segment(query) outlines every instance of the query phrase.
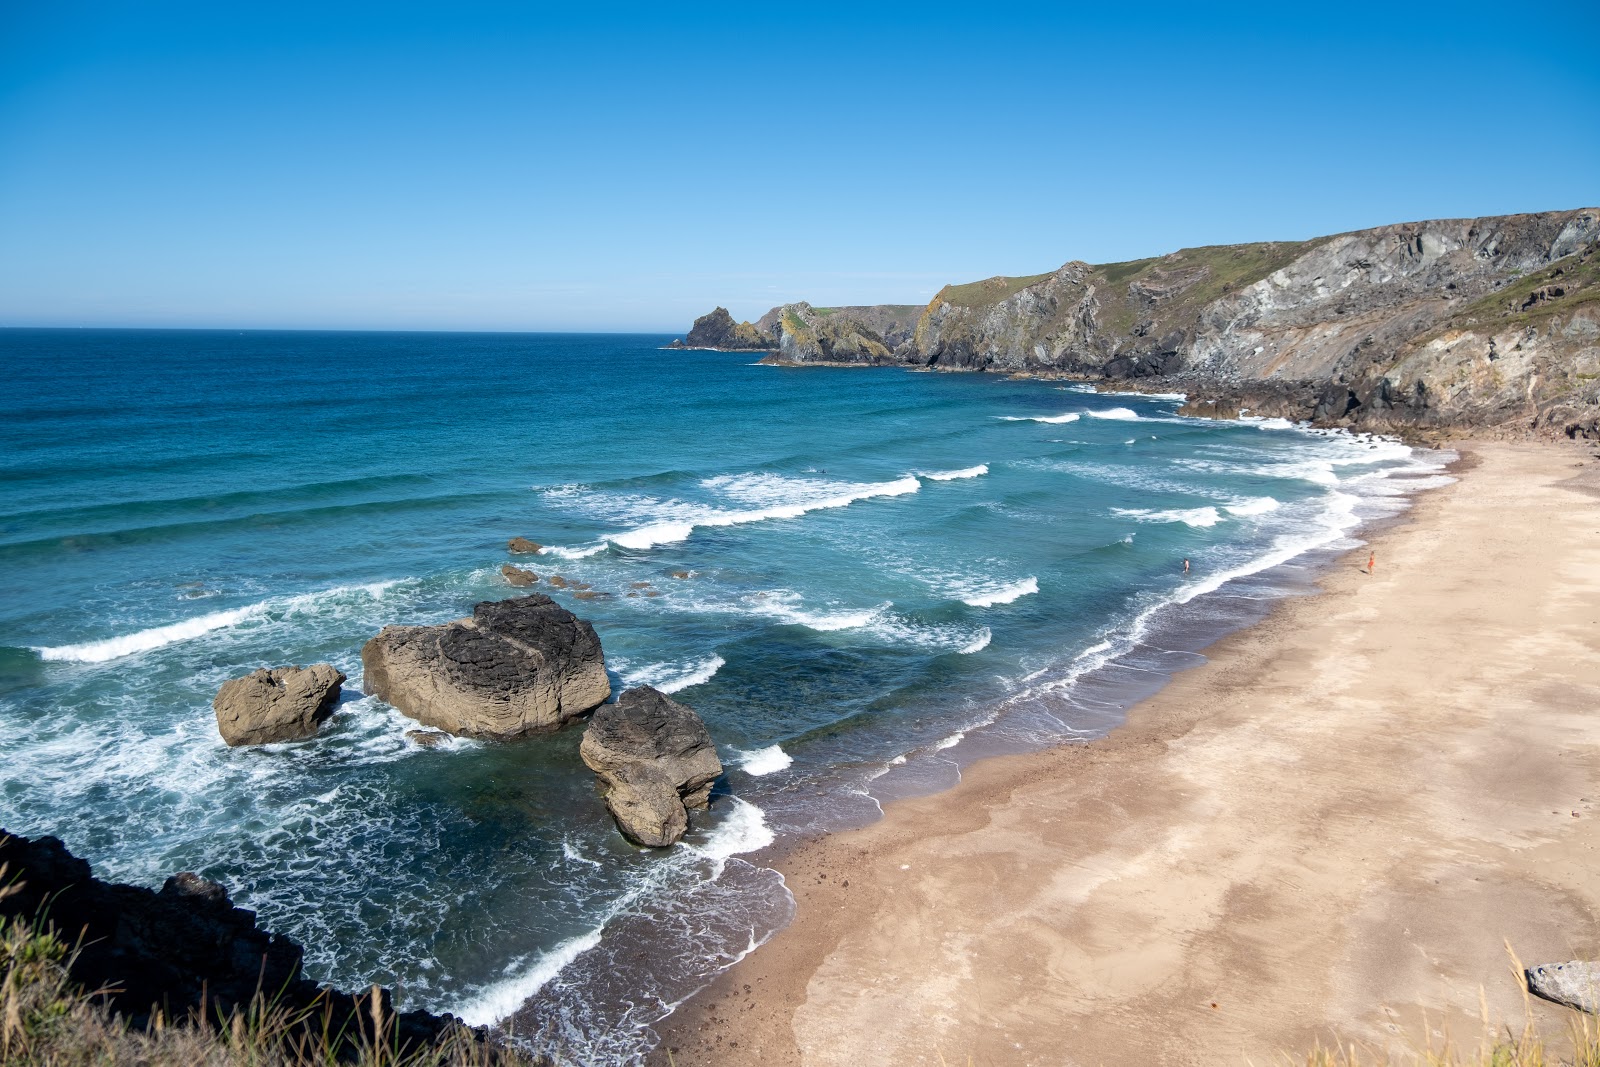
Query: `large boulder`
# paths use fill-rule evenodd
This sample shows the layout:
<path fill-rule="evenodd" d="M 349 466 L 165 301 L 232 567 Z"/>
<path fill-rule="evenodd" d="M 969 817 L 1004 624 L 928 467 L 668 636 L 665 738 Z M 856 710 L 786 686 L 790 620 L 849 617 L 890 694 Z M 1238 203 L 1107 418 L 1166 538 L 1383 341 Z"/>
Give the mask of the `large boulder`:
<path fill-rule="evenodd" d="M 1546 1000 L 1592 1014 L 1600 1014 L 1600 962 L 1575 960 L 1562 963 L 1542 965 L 1526 969 L 1525 975 L 1529 991 Z"/>
<path fill-rule="evenodd" d="M 643 846 L 664 847 L 679 841 L 688 828 L 688 808 L 707 808 L 712 785 L 723 769 L 705 725 L 693 710 L 649 686 L 624 691 L 616 703 L 597 710 L 583 736 L 579 755 L 605 785 L 605 802 L 624 835 Z"/>
<path fill-rule="evenodd" d="M 337 703 L 346 676 L 328 663 L 320 663 L 307 668 L 291 666 L 257 670 L 248 675 L 225 682 L 212 702 L 219 731 L 229 747 L 295 740 L 313 736 Z"/>
<path fill-rule="evenodd" d="M 601 645 L 591 625 L 540 594 L 476 604 L 471 617 L 436 626 L 387 626 L 363 647 L 364 691 L 377 696 L 418 721 L 451 734 L 503 740 L 558 727 L 603 703 L 611 695 Z"/>

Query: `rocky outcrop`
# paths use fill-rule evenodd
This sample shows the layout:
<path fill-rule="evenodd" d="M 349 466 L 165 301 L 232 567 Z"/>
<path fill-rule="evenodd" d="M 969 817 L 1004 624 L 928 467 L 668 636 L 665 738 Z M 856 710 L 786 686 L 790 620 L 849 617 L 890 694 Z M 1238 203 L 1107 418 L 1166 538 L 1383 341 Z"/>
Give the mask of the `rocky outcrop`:
<path fill-rule="evenodd" d="M 515 587 L 528 587 L 537 583 L 540 579 L 536 573 L 510 564 L 503 564 L 500 569 L 500 573 L 507 583 Z"/>
<path fill-rule="evenodd" d="M 669 347 L 685 349 L 713 349 L 723 351 L 765 351 L 777 347 L 773 338 L 748 322 L 736 323 L 728 311 L 720 306 L 709 313 L 696 319 L 685 340 L 673 342 Z"/>
<path fill-rule="evenodd" d="M 1097 265 L 1074 261 L 1048 273 L 947 286 L 919 313 L 909 337 L 891 330 L 900 322 L 887 308 L 817 309 L 801 302 L 774 308 L 755 325 L 776 339 L 778 351 L 768 361 L 795 364 L 876 364 L 1050 375 L 1190 392 L 1203 410 L 1224 414 L 1244 408 L 1330 425 L 1403 432 L 1436 428 L 1486 427 L 1507 432 L 1600 437 L 1600 208 L 1533 214 L 1406 223 L 1309 240 L 1192 248 L 1149 259 Z"/>
<path fill-rule="evenodd" d="M 521 536 L 517 536 L 510 539 L 507 545 L 508 552 L 515 554 L 534 554 L 541 551 L 542 545 Z"/>
<path fill-rule="evenodd" d="M 598 706 L 611 695 L 601 645 L 591 626 L 545 596 L 535 595 L 477 604 L 471 617 L 436 626 L 389 626 L 363 646 L 364 689 L 426 725 L 457 735 L 503 740 L 558 727 Z"/>
<path fill-rule="evenodd" d="M 230 680 L 222 685 L 213 702 L 219 733 L 229 746 L 253 745 L 302 739 L 315 735 L 322 721 L 332 714 L 347 676 L 325 662 L 306 668 L 290 666 L 257 670 L 246 676 Z"/>
<path fill-rule="evenodd" d="M 0 896 L 0 917 L 30 922 L 43 915 L 65 941 L 80 948 L 71 958 L 69 977 L 85 990 L 100 991 L 112 1008 L 138 1027 L 145 1027 L 157 1010 L 167 1022 L 181 1021 L 202 1010 L 215 1019 L 246 1007 L 260 991 L 289 1013 L 304 1013 L 303 1025 L 311 1032 L 345 1033 L 352 1046 L 371 1025 L 370 993 L 355 996 L 317 985 L 302 974 L 302 948 L 290 939 L 257 928 L 253 913 L 233 906 L 223 885 L 184 871 L 169 878 L 159 892 L 94 879 L 89 863 L 72 855 L 56 837 L 28 839 L 0 832 L 0 869 L 5 870 L 8 892 Z M 414 1011 L 395 1016 L 389 991 L 377 990 L 384 1019 L 394 1019 L 396 1037 L 407 1048 L 437 1044 L 463 1025 L 455 1017 Z"/>
<path fill-rule="evenodd" d="M 1541 965 L 1525 970 L 1525 977 L 1529 991 L 1546 1000 L 1592 1014 L 1600 1014 L 1600 961 L 1570 961 L 1565 963 Z"/>
<path fill-rule="evenodd" d="M 599 708 L 586 729 L 580 747 L 581 758 L 597 775 L 605 788 L 605 802 L 624 835 L 638 844 L 661 848 L 679 841 L 688 828 L 687 809 L 708 807 L 711 786 L 723 771 L 715 747 L 701 719 L 693 710 L 649 686 L 624 691 L 616 703 Z"/>

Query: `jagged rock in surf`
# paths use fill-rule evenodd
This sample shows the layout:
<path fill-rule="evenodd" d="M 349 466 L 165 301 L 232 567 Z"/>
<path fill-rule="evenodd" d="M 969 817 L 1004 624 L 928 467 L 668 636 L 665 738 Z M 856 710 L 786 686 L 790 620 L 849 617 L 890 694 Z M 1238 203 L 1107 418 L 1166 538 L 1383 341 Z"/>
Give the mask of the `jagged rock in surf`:
<path fill-rule="evenodd" d="M 653 688 L 646 686 L 625 691 L 615 703 L 597 709 L 581 741 L 580 756 L 605 786 L 605 802 L 623 834 L 640 845 L 664 848 L 681 839 L 688 827 L 688 808 L 707 808 L 712 784 L 723 772 L 715 747 L 701 719 L 693 710 Z"/>
<path fill-rule="evenodd" d="M 500 573 L 507 583 L 515 587 L 527 587 L 539 582 L 539 576 L 534 572 L 508 564 L 503 564 L 500 569 Z"/>
<path fill-rule="evenodd" d="M 533 595 L 477 604 L 471 617 L 436 626 L 387 626 L 363 647 L 364 689 L 426 725 L 457 735 L 503 740 L 558 727 L 600 705 L 611 695 L 601 645 L 591 625 L 542 595 Z"/>
<path fill-rule="evenodd" d="M 408 730 L 405 734 L 406 738 L 421 747 L 430 748 L 437 747 L 449 740 L 450 735 L 442 731 L 434 730 Z"/>
<path fill-rule="evenodd" d="M 715 349 L 725 351 L 765 351 L 777 347 L 776 342 L 769 336 L 747 322 L 736 322 L 726 308 L 720 307 L 696 319 L 684 342 L 674 341 L 668 348 Z"/>
<path fill-rule="evenodd" d="M 295 740 L 313 736 L 337 703 L 346 676 L 326 662 L 306 668 L 292 666 L 259 669 L 246 676 L 230 680 L 222 685 L 212 702 L 219 731 L 224 741 L 231 747 Z"/>
<path fill-rule="evenodd" d="M 508 552 L 518 554 L 532 554 L 540 552 L 543 546 L 524 537 L 518 536 L 509 540 L 507 547 Z"/>
<path fill-rule="evenodd" d="M 1575 960 L 1563 963 L 1542 965 L 1526 969 L 1525 976 L 1529 991 L 1546 1000 L 1592 1014 L 1600 1014 L 1600 962 Z"/>
<path fill-rule="evenodd" d="M 67 970 L 79 987 L 96 992 L 137 1028 L 146 1027 L 157 1009 L 169 1025 L 203 1009 L 212 1020 L 248 1006 L 259 990 L 299 1021 L 309 1037 L 321 1032 L 347 1035 L 340 1055 L 352 1055 L 364 1032 L 371 1035 L 371 994 L 351 995 L 317 985 L 302 974 L 303 949 L 291 939 L 257 928 L 253 912 L 234 907 L 223 885 L 187 871 L 169 877 L 159 892 L 141 887 L 107 883 L 93 877 L 89 863 L 72 855 L 56 837 L 31 840 L 0 831 L 0 868 L 7 872 L 8 892 L 0 897 L 0 918 L 29 923 L 44 920 L 68 943 L 77 946 Z M 393 1028 L 384 1044 L 413 1049 L 437 1044 L 464 1026 L 456 1017 L 416 1011 L 395 1015 L 389 990 L 377 990 L 382 1014 Z M 484 1049 L 486 1063 L 500 1059 L 493 1049 Z"/>

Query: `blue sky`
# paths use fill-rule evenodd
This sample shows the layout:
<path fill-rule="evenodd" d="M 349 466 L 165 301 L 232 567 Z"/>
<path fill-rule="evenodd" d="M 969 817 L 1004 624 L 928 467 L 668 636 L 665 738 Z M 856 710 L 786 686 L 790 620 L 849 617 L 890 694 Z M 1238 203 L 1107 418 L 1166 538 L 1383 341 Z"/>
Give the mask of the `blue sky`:
<path fill-rule="evenodd" d="M 1539 5 L 892 5 L 718 6 L 498 3 L 136 3 L 0 0 L 0 325 L 679 331 L 716 303 L 750 319 L 776 303 L 924 302 L 944 283 L 1051 270 L 1067 260 L 1118 261 L 1200 244 L 1299 238 L 1396 221 L 1590 206 L 1600 201 L 1600 5 L 1557 0 Z"/>

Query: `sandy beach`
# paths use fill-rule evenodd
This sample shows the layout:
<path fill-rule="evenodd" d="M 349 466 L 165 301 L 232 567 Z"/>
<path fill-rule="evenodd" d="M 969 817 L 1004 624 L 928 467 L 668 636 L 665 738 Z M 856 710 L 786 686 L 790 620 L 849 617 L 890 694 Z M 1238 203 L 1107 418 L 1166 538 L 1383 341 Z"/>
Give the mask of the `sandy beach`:
<path fill-rule="evenodd" d="M 1338 1040 L 1393 1051 L 1481 1039 L 1480 1001 L 1494 1022 L 1520 1027 L 1526 1011 L 1506 945 L 1528 964 L 1600 955 L 1600 464 L 1593 447 L 1467 442 L 1455 485 L 1423 494 L 1403 521 L 1374 538 L 1376 573 L 1365 574 L 1366 548 L 1344 559 L 1323 580 L 1324 594 L 1283 601 L 1264 622 L 1222 641 L 1101 741 L 974 764 L 956 789 L 891 805 L 881 822 L 801 847 L 781 864 L 798 903 L 796 921 L 663 1025 L 663 1046 L 677 1064 L 1270 1064 Z M 1560 1033 L 1566 1013 L 1536 1002 L 1534 1024 Z"/>

